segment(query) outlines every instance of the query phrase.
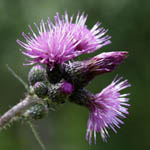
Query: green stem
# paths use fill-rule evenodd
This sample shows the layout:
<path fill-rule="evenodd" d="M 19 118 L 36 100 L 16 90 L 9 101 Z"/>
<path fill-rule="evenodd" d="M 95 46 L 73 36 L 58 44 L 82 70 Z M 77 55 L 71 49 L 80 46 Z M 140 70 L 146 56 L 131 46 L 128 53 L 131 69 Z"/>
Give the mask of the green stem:
<path fill-rule="evenodd" d="M 42 149 L 42 150 L 46 150 L 46 148 L 44 144 L 42 142 L 34 126 L 31 121 L 28 121 L 28 123 L 31 129 L 34 136 Z"/>

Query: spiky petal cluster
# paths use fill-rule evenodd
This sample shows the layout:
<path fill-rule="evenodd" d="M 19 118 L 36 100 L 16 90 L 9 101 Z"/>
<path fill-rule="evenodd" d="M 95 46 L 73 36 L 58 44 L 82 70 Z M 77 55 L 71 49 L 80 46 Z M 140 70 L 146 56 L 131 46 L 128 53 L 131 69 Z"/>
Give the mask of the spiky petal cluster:
<path fill-rule="evenodd" d="M 100 74 L 101 74 L 114 71 L 119 64 L 123 62 L 122 61 L 127 57 L 128 52 L 126 51 L 114 51 L 112 52 L 105 52 L 98 55 L 86 61 L 85 62 L 91 72 L 92 72 L 99 75 Z"/>
<path fill-rule="evenodd" d="M 24 37 L 26 41 L 25 43 L 19 40 L 16 41 L 26 50 L 21 53 L 23 53 L 33 59 L 29 61 L 31 65 L 32 64 L 37 63 L 41 63 L 49 65 L 51 69 L 53 68 L 55 64 L 60 64 L 67 61 L 72 59 L 84 53 L 90 53 L 95 51 L 105 45 L 109 44 L 110 42 L 110 36 L 106 35 L 107 36 L 104 36 L 107 31 L 103 28 L 99 28 L 100 24 L 98 23 L 93 26 L 92 29 L 89 30 L 85 24 L 85 23 L 87 19 L 87 15 L 86 17 L 83 12 L 80 16 L 80 14 L 78 14 L 75 20 L 75 22 L 73 22 L 73 15 L 69 18 L 67 13 L 60 18 L 58 12 L 54 18 L 54 24 L 52 23 L 50 19 L 48 19 L 46 23 L 42 20 L 39 27 L 35 24 L 36 27 L 38 32 L 38 35 L 36 35 L 31 26 L 29 26 L 30 30 L 31 30 L 32 34 L 27 35 L 23 32 L 23 37 Z"/>
<path fill-rule="evenodd" d="M 109 135 L 106 128 L 112 128 L 113 131 L 116 132 L 115 127 L 114 129 L 115 126 L 119 128 L 119 123 L 123 124 L 123 122 L 119 119 L 121 118 L 125 118 L 125 115 L 123 114 L 128 114 L 128 111 L 126 107 L 123 106 L 129 106 L 129 104 L 127 104 L 128 100 L 129 99 L 125 97 L 129 94 L 120 94 L 119 92 L 124 89 L 130 86 L 126 80 L 119 82 L 122 78 L 117 79 L 119 80 L 114 79 L 110 85 L 109 85 L 98 94 L 95 95 L 93 100 L 92 100 L 90 105 L 88 106 L 90 111 L 87 127 L 87 130 L 86 139 L 89 140 L 90 145 L 91 144 L 92 140 L 92 134 L 94 131 L 95 144 L 96 142 L 96 133 L 99 132 L 100 132 L 103 140 L 106 141 L 106 137 L 109 136 Z"/>

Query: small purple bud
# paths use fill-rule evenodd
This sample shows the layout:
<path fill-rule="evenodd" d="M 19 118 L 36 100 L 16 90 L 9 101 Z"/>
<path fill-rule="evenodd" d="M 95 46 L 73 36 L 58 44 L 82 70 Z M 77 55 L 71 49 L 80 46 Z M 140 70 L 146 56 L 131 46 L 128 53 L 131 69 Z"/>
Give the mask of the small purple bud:
<path fill-rule="evenodd" d="M 61 90 L 64 94 L 72 94 L 73 90 L 73 85 L 72 84 L 65 81 L 62 83 Z"/>

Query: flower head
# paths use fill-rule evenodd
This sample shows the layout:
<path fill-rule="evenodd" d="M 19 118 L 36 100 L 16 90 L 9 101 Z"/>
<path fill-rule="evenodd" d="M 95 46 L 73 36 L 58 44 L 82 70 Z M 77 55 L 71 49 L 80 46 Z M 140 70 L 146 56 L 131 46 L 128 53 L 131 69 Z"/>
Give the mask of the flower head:
<path fill-rule="evenodd" d="M 91 139 L 92 137 L 92 132 L 94 132 L 95 144 L 96 142 L 96 133 L 99 132 L 101 133 L 101 136 L 104 141 L 106 141 L 106 137 L 109 136 L 108 132 L 106 128 L 112 128 L 113 131 L 116 132 L 115 127 L 114 129 L 115 126 L 119 128 L 119 123 L 123 124 L 123 122 L 119 119 L 121 118 L 125 118 L 125 115 L 123 114 L 128 114 L 128 109 L 125 107 L 123 106 L 129 106 L 129 104 L 127 104 L 128 100 L 129 99 L 125 97 L 130 94 L 120 94 L 119 92 L 124 89 L 130 86 L 130 84 L 128 84 L 127 80 L 125 80 L 121 82 L 119 82 L 122 78 L 117 79 L 119 80 L 114 79 L 111 84 L 101 91 L 101 93 L 95 95 L 93 100 L 91 100 L 91 104 L 88 107 L 90 111 L 87 127 L 87 130 L 86 139 L 89 140 L 90 145 L 92 141 Z"/>
<path fill-rule="evenodd" d="M 78 61 L 66 63 L 63 63 L 61 70 L 63 77 L 69 82 L 73 83 L 75 87 L 80 88 L 85 87 L 94 77 L 104 73 L 106 73 L 114 71 L 119 64 L 127 57 L 128 52 L 124 51 L 115 51 L 113 52 L 107 52 L 99 54 L 89 59 L 82 61 Z"/>
<path fill-rule="evenodd" d="M 83 12 L 80 16 L 79 12 L 76 18 L 74 23 L 73 20 L 73 15 L 69 18 L 67 13 L 60 18 L 58 12 L 54 18 L 54 24 L 52 23 L 50 19 L 48 19 L 46 23 L 42 20 L 39 27 L 35 24 L 36 27 L 38 32 L 37 36 L 30 25 L 29 27 L 32 33 L 33 34 L 26 35 L 24 32 L 23 35 L 24 39 L 25 37 L 26 43 L 23 42 L 19 40 L 17 40 L 18 44 L 22 46 L 25 50 L 22 53 L 28 56 L 32 59 L 29 64 L 40 63 L 41 63 L 49 65 L 52 70 L 55 64 L 60 64 L 67 61 L 72 59 L 84 53 L 90 53 L 95 51 L 105 45 L 109 44 L 110 42 L 110 36 L 106 35 L 107 36 L 104 36 L 107 31 L 103 28 L 99 28 L 100 24 L 98 23 L 95 24 L 92 29 L 89 30 L 85 24 L 87 17 Z"/>
<path fill-rule="evenodd" d="M 122 63 L 122 62 L 127 56 L 128 52 L 126 51 L 114 51 L 112 52 L 104 52 L 86 61 L 85 62 L 86 66 L 87 64 L 87 68 L 89 68 L 90 72 L 94 74 L 95 75 L 104 74 L 102 73 L 110 72 L 114 71 L 118 65 Z"/>

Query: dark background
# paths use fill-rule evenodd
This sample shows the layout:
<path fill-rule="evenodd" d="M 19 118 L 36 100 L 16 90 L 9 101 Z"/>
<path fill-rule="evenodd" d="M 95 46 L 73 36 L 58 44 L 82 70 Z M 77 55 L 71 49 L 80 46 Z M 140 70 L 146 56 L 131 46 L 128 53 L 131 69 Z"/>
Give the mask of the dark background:
<path fill-rule="evenodd" d="M 112 73 L 111 73 L 97 77 L 88 87 L 88 89 L 95 93 L 99 92 L 112 81 L 114 77 L 117 73 L 125 78 L 127 78 L 132 85 L 133 86 L 125 91 L 131 93 L 130 100 L 131 107 L 129 109 L 130 114 L 125 120 L 124 118 L 125 125 L 122 125 L 117 134 L 110 131 L 111 138 L 109 138 L 107 143 L 103 143 L 99 133 L 97 137 L 97 145 L 93 143 L 90 147 L 85 139 L 86 127 L 88 116 L 88 110 L 74 104 L 65 104 L 59 111 L 49 113 L 48 117 L 36 123 L 38 131 L 48 150 L 131 150 L 150 150 L 150 102 L 149 89 L 150 83 L 150 66 L 149 61 L 150 51 L 149 47 L 150 37 L 150 0 L 53 0 L 0 0 L 0 106 L 0 113 L 2 114 L 22 98 L 24 98 L 25 89 L 8 71 L 5 64 L 8 64 L 27 82 L 27 73 L 31 67 L 21 65 L 25 62 L 25 58 L 19 51 L 20 46 L 16 43 L 16 39 L 23 39 L 21 33 L 23 32 L 27 33 L 29 31 L 28 24 L 32 25 L 34 22 L 39 23 L 42 18 L 46 20 L 49 17 L 53 17 L 58 12 L 62 15 L 66 9 L 70 15 L 77 14 L 78 10 L 86 12 L 88 16 L 87 24 L 90 29 L 97 21 L 102 22 L 102 26 L 109 29 L 108 34 L 112 36 L 112 44 L 104 47 L 90 56 L 106 51 L 123 50 L 129 51 L 129 56 L 122 65 L 121 65 Z M 12 127 L 0 132 L 0 150 L 40 150 L 39 146 L 35 140 L 28 126 L 20 123 L 14 123 Z M 84 59 L 83 55 L 77 59 Z M 85 58 L 90 57 L 86 55 Z"/>

